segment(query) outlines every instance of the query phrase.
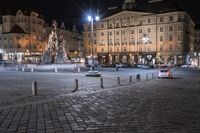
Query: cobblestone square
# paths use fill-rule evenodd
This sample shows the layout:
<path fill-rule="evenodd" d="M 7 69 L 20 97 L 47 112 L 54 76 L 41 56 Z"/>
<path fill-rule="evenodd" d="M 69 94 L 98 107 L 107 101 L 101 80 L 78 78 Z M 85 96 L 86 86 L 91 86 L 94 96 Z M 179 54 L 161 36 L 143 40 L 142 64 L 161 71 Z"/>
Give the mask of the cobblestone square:
<path fill-rule="evenodd" d="M 122 133 L 200 133 L 200 82 L 200 72 L 193 70 L 177 69 L 173 71 L 174 79 L 152 79 L 146 80 L 144 75 L 144 80 L 136 82 L 130 83 L 128 77 L 133 70 L 122 70 L 119 72 L 104 72 L 104 78 L 110 79 L 110 75 L 120 76 L 124 78 L 124 81 L 122 85 L 117 85 L 115 80 L 108 80 L 108 82 L 114 81 L 115 83 L 107 85 L 103 88 L 100 88 L 97 84 L 90 88 L 88 87 L 92 85 L 91 83 L 99 83 L 99 78 L 91 78 L 89 83 L 85 81 L 89 80 L 84 76 L 84 73 L 73 74 L 73 78 L 77 76 L 82 78 L 87 85 L 83 86 L 84 89 L 79 90 L 74 93 L 69 92 L 62 93 L 62 89 L 58 89 L 56 95 L 50 94 L 55 91 L 50 92 L 45 95 L 29 96 L 33 98 L 26 98 L 22 97 L 16 101 L 14 106 L 11 102 L 8 106 L 2 105 L 0 108 L 0 132 L 3 133 L 11 132 L 24 133 L 71 133 L 105 133 L 109 132 Z M 1 90 L 0 99 L 7 99 L 4 94 L 10 93 L 11 100 L 14 95 L 12 92 L 12 85 L 10 83 L 10 89 Z M 54 75 L 69 78 L 69 73 L 62 73 L 54 74 L 46 73 L 37 78 L 41 80 L 45 74 L 50 78 Z M 143 74 L 155 72 L 158 70 L 143 70 Z M 13 73 L 3 73 L 3 75 L 10 75 L 9 79 L 14 78 Z M 33 78 L 38 73 L 27 73 Z M 134 74 L 141 71 L 134 70 Z M 1 86 L 2 84 L 2 79 L 7 79 L 5 77 L 1 79 Z M 50 83 L 46 83 L 50 88 Z M 66 85 L 71 82 L 67 81 Z M 20 75 L 20 72 L 15 74 Z M 30 94 L 26 92 L 25 95 Z M 21 90 L 19 87 L 17 90 Z"/>

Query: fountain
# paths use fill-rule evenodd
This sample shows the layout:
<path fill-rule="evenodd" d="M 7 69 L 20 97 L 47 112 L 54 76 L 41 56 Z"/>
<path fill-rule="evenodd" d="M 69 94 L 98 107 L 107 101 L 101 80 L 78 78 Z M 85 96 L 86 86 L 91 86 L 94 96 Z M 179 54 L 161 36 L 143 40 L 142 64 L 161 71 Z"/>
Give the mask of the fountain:
<path fill-rule="evenodd" d="M 65 38 L 62 32 L 65 29 L 64 24 L 65 23 L 62 23 L 60 29 L 57 29 L 57 24 L 55 20 L 53 20 L 52 25 L 52 29 L 50 35 L 49 33 L 48 43 L 46 44 L 44 52 L 42 56 L 42 64 L 27 64 L 26 67 L 27 70 L 31 70 L 31 72 L 36 71 L 46 71 L 46 70 L 50 71 L 58 72 L 59 69 L 63 70 L 65 69 L 72 70 L 74 71 L 75 66 L 76 65 L 67 63 L 68 58 L 67 54 L 65 50 L 66 42 Z M 79 64 L 79 66 L 84 66 L 84 64 Z"/>

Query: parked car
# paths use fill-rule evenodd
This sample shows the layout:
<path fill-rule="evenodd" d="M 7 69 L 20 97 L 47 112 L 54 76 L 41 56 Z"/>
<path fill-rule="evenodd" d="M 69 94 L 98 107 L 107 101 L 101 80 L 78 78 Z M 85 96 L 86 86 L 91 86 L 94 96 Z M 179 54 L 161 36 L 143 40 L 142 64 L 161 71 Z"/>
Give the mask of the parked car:
<path fill-rule="evenodd" d="M 138 64 L 137 67 L 143 69 L 149 69 L 154 68 L 154 66 L 149 64 Z"/>
<path fill-rule="evenodd" d="M 0 60 L 0 64 L 5 64 L 6 62 L 6 60 Z"/>
<path fill-rule="evenodd" d="M 123 65 L 122 64 L 117 62 L 116 64 L 115 62 L 115 67 L 120 68 L 122 68 Z"/>
<path fill-rule="evenodd" d="M 180 66 L 182 67 L 180 68 L 196 68 L 196 66 L 189 64 L 185 64 Z"/>
<path fill-rule="evenodd" d="M 160 69 L 158 73 L 158 78 L 172 78 L 172 74 L 170 70 L 171 69 Z"/>
<path fill-rule="evenodd" d="M 181 65 L 181 68 L 188 68 L 190 66 L 187 64 L 183 64 L 185 65 Z"/>
<path fill-rule="evenodd" d="M 123 68 L 129 68 L 131 66 L 127 63 L 122 63 L 121 66 Z"/>
<path fill-rule="evenodd" d="M 101 67 L 115 67 L 115 66 L 114 62 L 113 64 L 102 64 Z"/>

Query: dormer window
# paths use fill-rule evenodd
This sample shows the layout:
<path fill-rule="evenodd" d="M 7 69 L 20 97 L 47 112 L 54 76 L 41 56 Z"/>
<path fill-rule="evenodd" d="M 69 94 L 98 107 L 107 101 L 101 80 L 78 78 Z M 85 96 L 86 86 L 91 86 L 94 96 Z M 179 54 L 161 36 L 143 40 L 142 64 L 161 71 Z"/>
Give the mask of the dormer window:
<path fill-rule="evenodd" d="M 148 19 L 148 23 L 151 23 L 151 19 L 149 17 Z"/>
<path fill-rule="evenodd" d="M 162 17 L 160 17 L 160 22 L 163 22 L 164 18 Z"/>
<path fill-rule="evenodd" d="M 173 21 L 173 16 L 169 16 L 169 21 Z"/>
<path fill-rule="evenodd" d="M 17 15 L 20 15 L 18 16 L 23 15 L 22 11 L 20 10 L 19 10 L 17 11 Z"/>

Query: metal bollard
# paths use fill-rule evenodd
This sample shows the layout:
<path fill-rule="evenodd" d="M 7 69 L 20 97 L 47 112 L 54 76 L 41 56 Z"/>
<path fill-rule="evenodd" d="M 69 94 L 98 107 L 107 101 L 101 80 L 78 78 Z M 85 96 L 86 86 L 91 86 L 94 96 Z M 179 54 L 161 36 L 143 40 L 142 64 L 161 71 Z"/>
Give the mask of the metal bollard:
<path fill-rule="evenodd" d="M 120 84 L 120 77 L 117 77 L 118 83 L 119 86 Z"/>
<path fill-rule="evenodd" d="M 146 74 L 146 80 L 148 80 L 148 74 Z"/>
<path fill-rule="evenodd" d="M 18 66 L 16 64 L 15 70 L 18 71 Z"/>
<path fill-rule="evenodd" d="M 80 72 L 80 67 L 78 67 L 78 72 Z"/>
<path fill-rule="evenodd" d="M 22 68 L 22 72 L 24 72 L 25 67 L 23 65 Z"/>
<path fill-rule="evenodd" d="M 116 71 L 118 71 L 118 69 L 120 68 L 116 67 Z"/>
<path fill-rule="evenodd" d="M 31 68 L 31 72 L 35 71 L 34 70 L 32 66 Z"/>
<path fill-rule="evenodd" d="M 37 95 L 37 81 L 33 81 L 32 84 L 32 94 L 33 96 Z"/>
<path fill-rule="evenodd" d="M 132 76 L 130 76 L 130 84 L 132 81 Z"/>
<path fill-rule="evenodd" d="M 75 79 L 75 91 L 79 90 L 78 89 L 78 79 Z"/>
<path fill-rule="evenodd" d="M 152 73 L 152 79 L 154 79 L 154 73 Z"/>
<path fill-rule="evenodd" d="M 140 80 L 140 74 L 137 74 L 136 77 L 137 80 Z"/>
<path fill-rule="evenodd" d="M 103 83 L 103 78 L 100 78 L 100 87 L 103 88 L 104 88 Z"/>
<path fill-rule="evenodd" d="M 55 67 L 55 72 L 57 72 L 57 67 Z"/>

